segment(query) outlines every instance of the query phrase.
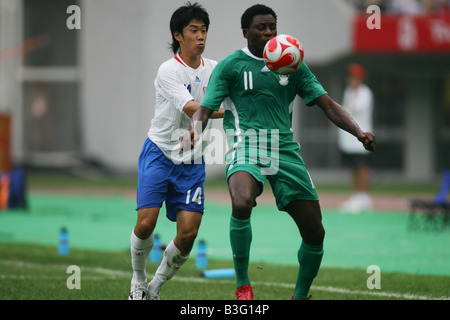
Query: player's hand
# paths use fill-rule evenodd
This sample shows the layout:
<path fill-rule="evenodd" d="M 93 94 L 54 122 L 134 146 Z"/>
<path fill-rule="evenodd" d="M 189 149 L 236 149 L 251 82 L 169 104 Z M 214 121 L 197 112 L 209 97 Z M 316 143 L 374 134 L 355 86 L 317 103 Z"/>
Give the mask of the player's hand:
<path fill-rule="evenodd" d="M 358 134 L 357 138 L 363 145 L 365 149 L 371 151 L 375 151 L 376 147 L 376 141 L 375 137 L 372 133 L 368 132 L 363 132 L 359 134 Z"/>
<path fill-rule="evenodd" d="M 194 147 L 195 141 L 199 140 L 198 139 L 198 135 L 193 131 L 189 131 L 182 137 L 181 144 L 181 148 L 184 150 L 192 149 Z"/>

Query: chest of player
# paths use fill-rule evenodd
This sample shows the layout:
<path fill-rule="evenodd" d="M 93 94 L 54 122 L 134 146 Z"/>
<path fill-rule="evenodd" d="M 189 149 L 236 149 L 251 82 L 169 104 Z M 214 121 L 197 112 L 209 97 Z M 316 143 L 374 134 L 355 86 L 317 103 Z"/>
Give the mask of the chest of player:
<path fill-rule="evenodd" d="M 235 80 L 233 84 L 235 90 L 231 92 L 238 92 L 241 96 L 243 98 L 247 97 L 254 101 L 264 102 L 265 101 L 273 104 L 274 100 L 283 105 L 289 104 L 295 98 L 297 82 L 295 76 L 280 76 L 269 70 L 262 61 L 258 64 L 244 65 L 235 70 Z"/>
<path fill-rule="evenodd" d="M 198 98 L 203 97 L 205 93 L 209 79 L 209 75 L 204 72 L 194 72 L 190 71 L 192 72 L 185 72 L 183 76 L 183 81 L 184 85 L 191 95 L 197 99 L 202 100 Z"/>

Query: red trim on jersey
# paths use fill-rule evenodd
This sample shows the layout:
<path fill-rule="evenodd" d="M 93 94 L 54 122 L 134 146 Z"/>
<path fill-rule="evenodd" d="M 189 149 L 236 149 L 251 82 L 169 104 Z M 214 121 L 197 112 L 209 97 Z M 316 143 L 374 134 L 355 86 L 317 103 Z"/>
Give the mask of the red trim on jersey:
<path fill-rule="evenodd" d="M 174 56 L 175 59 L 185 67 L 186 67 L 185 63 L 179 58 L 178 54 Z"/>
<path fill-rule="evenodd" d="M 174 56 L 174 60 L 175 59 L 185 67 L 187 67 L 186 65 L 179 56 L 178 54 Z M 202 65 L 204 68 L 205 64 L 203 57 L 201 57 Z"/>

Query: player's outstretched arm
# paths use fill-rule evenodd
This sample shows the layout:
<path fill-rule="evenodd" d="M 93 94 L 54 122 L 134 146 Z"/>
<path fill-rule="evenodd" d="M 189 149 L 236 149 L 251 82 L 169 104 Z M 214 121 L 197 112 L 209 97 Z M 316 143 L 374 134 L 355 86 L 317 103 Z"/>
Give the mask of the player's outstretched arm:
<path fill-rule="evenodd" d="M 183 137 L 182 142 L 182 147 L 185 148 L 190 144 L 191 148 L 193 148 L 195 143 L 203 130 L 204 130 L 207 124 L 209 119 L 213 115 L 213 110 L 200 106 L 197 110 L 193 115 L 189 127 L 189 132 Z M 222 113 L 223 116 L 223 110 Z"/>
<path fill-rule="evenodd" d="M 363 145 L 365 149 L 371 151 L 375 151 L 376 147 L 376 142 L 375 137 L 372 133 L 368 132 L 363 132 L 356 122 L 352 119 L 348 112 L 332 99 L 327 95 L 323 95 L 316 99 L 315 103 L 320 107 L 325 114 L 335 125 L 344 130 L 350 133 L 356 137 Z"/>
<path fill-rule="evenodd" d="M 193 100 L 188 102 L 187 102 L 183 109 L 184 112 L 190 117 L 192 117 L 197 110 L 199 109 L 200 105 L 201 104 Z M 214 111 L 211 116 L 212 119 L 223 118 L 224 112 L 222 106 L 218 111 Z"/>

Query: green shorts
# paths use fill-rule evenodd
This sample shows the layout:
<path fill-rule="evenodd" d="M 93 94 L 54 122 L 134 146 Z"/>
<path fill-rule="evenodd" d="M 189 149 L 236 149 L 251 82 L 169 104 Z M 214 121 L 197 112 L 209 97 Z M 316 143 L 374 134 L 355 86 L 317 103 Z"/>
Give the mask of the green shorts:
<path fill-rule="evenodd" d="M 273 161 L 268 165 L 261 165 L 261 163 L 247 163 L 235 162 L 227 165 L 226 170 L 227 180 L 234 172 L 245 171 L 252 175 L 263 187 L 266 179 L 268 179 L 273 191 L 278 209 L 282 211 L 286 211 L 286 207 L 292 200 L 319 200 L 314 184 L 307 170 L 305 163 L 297 151 L 289 150 L 281 150 L 279 156 L 279 161 Z"/>

